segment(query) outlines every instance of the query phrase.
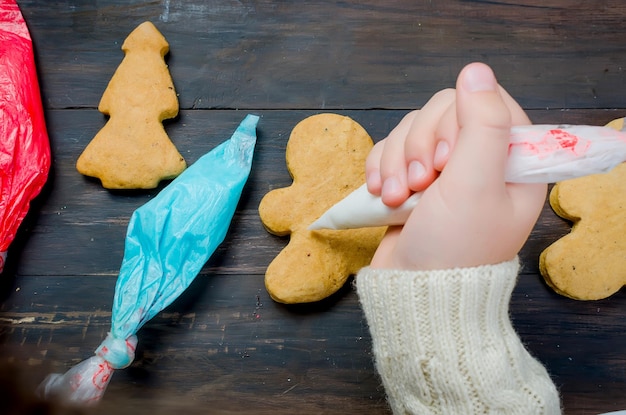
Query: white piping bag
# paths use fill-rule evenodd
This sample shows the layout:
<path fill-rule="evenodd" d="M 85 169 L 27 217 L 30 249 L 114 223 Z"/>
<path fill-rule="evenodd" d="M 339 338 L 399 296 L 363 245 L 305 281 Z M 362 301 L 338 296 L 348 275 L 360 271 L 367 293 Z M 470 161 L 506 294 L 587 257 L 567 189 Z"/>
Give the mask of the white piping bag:
<path fill-rule="evenodd" d="M 552 183 L 560 181 L 608 171 L 626 160 L 626 117 L 610 123 L 617 128 L 595 126 L 573 125 L 539 125 L 517 126 L 511 129 L 508 163 L 506 173 L 506 181 L 513 183 Z M 308 230 L 335 229 L 350 229 L 366 227 L 403 225 L 413 209 L 418 203 L 421 193 L 415 193 L 399 207 L 391 208 L 385 205 L 380 198 L 369 193 L 364 184 L 328 210 L 317 220 L 309 226 Z"/>

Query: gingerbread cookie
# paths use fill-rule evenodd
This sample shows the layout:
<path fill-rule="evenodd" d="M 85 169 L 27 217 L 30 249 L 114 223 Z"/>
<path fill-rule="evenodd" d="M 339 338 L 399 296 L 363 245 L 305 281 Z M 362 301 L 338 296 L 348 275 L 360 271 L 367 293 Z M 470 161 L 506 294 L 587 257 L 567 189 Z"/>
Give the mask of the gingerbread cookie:
<path fill-rule="evenodd" d="M 549 200 L 552 207 L 559 216 L 573 222 L 571 232 L 555 242 L 543 251 L 540 256 L 540 271 L 546 282 L 558 293 L 577 300 L 594 300 L 606 298 L 620 290 L 626 283 L 626 233 L 623 228 L 626 221 L 626 164 L 620 164 L 608 173 L 592 175 L 557 183 L 550 192 Z M 623 121 L 617 120 L 607 125 L 621 130 Z"/>
<path fill-rule="evenodd" d="M 82 174 L 100 179 L 104 188 L 114 189 L 155 188 L 161 180 L 175 178 L 187 167 L 185 161 L 167 135 L 162 124 L 163 120 L 173 118 L 178 114 L 178 100 L 171 77 L 164 59 L 169 50 L 169 44 L 152 23 L 146 22 L 137 27 L 126 39 L 122 46 L 125 56 L 109 83 L 99 103 L 99 111 L 110 116 L 106 124 L 96 135 L 77 160 L 76 168 Z"/>
<path fill-rule="evenodd" d="M 294 181 L 289 187 L 272 190 L 264 196 L 259 207 L 259 213 L 263 224 L 270 233 L 282 236 L 290 235 L 289 243 L 268 266 L 265 276 L 266 290 L 275 301 L 288 304 L 314 302 L 330 296 L 342 287 L 350 276 L 369 263 L 385 232 L 385 227 L 344 230 L 329 230 L 309 231 L 308 226 L 321 216 L 326 210 L 365 182 L 365 159 L 373 145 L 371 138 L 361 126 L 350 118 L 334 114 L 319 114 L 305 119 L 294 128 L 287 143 L 286 154 L 287 167 Z"/>

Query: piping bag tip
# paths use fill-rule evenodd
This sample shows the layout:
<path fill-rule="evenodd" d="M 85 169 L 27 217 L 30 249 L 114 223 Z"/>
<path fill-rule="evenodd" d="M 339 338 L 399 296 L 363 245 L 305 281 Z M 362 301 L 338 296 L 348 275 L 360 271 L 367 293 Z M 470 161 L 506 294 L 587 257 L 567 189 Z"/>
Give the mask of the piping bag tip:
<path fill-rule="evenodd" d="M 328 224 L 326 219 L 326 215 L 323 215 L 308 226 L 307 230 L 312 231 L 322 230 L 327 229 L 333 229 L 332 225 Z"/>
<path fill-rule="evenodd" d="M 401 206 L 393 208 L 386 206 L 382 201 L 380 197 L 373 195 L 368 191 L 366 184 L 363 184 L 343 199 L 334 205 L 308 227 L 309 230 L 319 230 L 326 229 L 333 230 L 352 229 L 383 226 L 400 225 L 404 224 L 413 209 L 417 204 L 422 193 L 415 193 L 406 200 Z"/>
<path fill-rule="evenodd" d="M 258 115 L 248 114 L 241 122 L 238 127 L 236 131 L 238 132 L 250 134 L 254 134 L 255 130 L 260 118 Z"/>

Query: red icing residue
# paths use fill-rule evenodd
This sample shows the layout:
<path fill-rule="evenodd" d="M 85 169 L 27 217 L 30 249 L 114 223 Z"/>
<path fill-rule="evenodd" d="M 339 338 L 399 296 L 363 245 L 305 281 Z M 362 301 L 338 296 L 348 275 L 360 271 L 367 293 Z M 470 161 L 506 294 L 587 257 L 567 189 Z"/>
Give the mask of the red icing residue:
<path fill-rule="evenodd" d="M 571 152 L 574 156 L 579 156 L 587 152 L 590 143 L 585 140 L 582 140 L 577 136 L 562 129 L 551 129 L 546 132 L 538 141 L 530 141 L 512 142 L 509 146 L 509 152 L 515 147 L 517 147 L 539 156 L 565 151 Z"/>
<path fill-rule="evenodd" d="M 98 370 L 93 374 L 92 382 L 95 387 L 100 390 L 104 390 L 108 383 L 112 374 L 113 370 L 109 363 L 105 361 L 98 365 Z"/>
<path fill-rule="evenodd" d="M 552 135 L 553 138 L 556 139 L 560 146 L 564 149 L 570 149 L 575 152 L 575 147 L 579 140 L 578 137 L 563 130 L 557 129 L 553 129 L 548 132 L 548 135 Z"/>

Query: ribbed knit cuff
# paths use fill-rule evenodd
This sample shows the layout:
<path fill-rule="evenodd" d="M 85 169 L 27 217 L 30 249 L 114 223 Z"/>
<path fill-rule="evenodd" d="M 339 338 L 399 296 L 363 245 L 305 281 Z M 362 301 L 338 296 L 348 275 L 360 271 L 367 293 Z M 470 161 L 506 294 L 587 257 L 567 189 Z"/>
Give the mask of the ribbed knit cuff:
<path fill-rule="evenodd" d="M 511 325 L 508 313 L 510 297 L 516 282 L 519 263 L 516 259 L 502 264 L 460 269 L 416 272 L 365 268 L 357 274 L 356 283 L 361 303 L 370 328 L 377 367 L 385 386 L 390 404 L 396 413 L 445 414 L 465 414 L 498 412 L 510 414 L 560 414 L 558 394 L 543 366 L 528 354 Z"/>

